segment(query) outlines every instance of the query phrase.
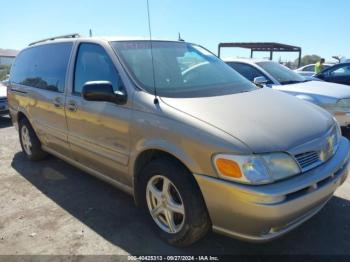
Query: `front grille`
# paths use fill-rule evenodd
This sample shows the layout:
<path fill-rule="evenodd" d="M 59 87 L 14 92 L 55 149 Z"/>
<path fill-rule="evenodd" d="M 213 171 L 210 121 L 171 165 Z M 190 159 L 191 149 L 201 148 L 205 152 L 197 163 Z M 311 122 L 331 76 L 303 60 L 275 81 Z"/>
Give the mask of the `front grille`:
<path fill-rule="evenodd" d="M 295 156 L 296 159 L 303 172 L 307 171 L 313 168 L 322 163 L 321 159 L 320 161 L 319 153 L 315 151 L 310 151 L 312 152 L 308 152 L 296 155 Z"/>
<path fill-rule="evenodd" d="M 339 141 L 338 128 L 334 125 L 325 136 L 319 139 L 314 141 L 313 148 L 309 151 L 305 152 L 294 155 L 295 160 L 296 160 L 300 167 L 302 172 L 305 172 L 320 165 L 331 159 L 337 150 Z"/>

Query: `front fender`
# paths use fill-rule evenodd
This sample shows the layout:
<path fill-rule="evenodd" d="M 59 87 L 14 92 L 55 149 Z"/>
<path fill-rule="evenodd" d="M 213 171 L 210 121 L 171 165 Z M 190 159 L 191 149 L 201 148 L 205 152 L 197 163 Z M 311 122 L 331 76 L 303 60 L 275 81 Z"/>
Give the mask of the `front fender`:
<path fill-rule="evenodd" d="M 148 150 L 157 150 L 162 151 L 169 154 L 173 156 L 183 163 L 191 172 L 199 171 L 201 173 L 205 172 L 201 168 L 198 162 L 194 160 L 194 158 L 189 156 L 189 155 L 184 149 L 170 141 L 158 138 L 148 139 L 148 140 L 144 139 L 140 140 L 136 145 L 135 149 L 136 149 L 132 156 L 130 160 L 130 167 L 134 167 L 138 156 L 144 152 Z"/>

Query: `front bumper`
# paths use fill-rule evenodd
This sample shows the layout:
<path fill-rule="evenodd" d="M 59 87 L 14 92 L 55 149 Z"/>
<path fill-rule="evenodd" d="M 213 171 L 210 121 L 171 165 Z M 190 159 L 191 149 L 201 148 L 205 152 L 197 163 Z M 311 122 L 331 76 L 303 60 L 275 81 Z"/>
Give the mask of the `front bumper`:
<path fill-rule="evenodd" d="M 307 172 L 286 180 L 281 181 L 273 184 L 256 186 L 244 185 L 202 175 L 194 175 L 197 181 L 201 190 L 213 224 L 213 230 L 220 233 L 233 237 L 256 242 L 266 241 L 280 236 L 296 227 L 318 212 L 327 202 L 332 196 L 334 192 L 345 180 L 348 174 L 349 168 L 349 153 L 350 147 L 349 142 L 346 138 L 341 138 L 337 152 L 329 161 L 322 165 Z M 268 204 L 266 199 L 282 197 L 283 201 L 273 204 Z"/>

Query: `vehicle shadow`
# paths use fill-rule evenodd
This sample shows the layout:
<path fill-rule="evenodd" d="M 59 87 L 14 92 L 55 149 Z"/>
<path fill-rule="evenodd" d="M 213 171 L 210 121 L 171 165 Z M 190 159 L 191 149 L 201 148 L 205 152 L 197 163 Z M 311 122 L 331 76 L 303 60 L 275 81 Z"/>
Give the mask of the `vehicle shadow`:
<path fill-rule="evenodd" d="M 0 128 L 4 128 L 12 126 L 12 122 L 10 118 L 11 117 L 4 116 L 0 116 Z"/>
<path fill-rule="evenodd" d="M 206 254 L 216 255 L 223 254 L 247 254 L 251 255 L 274 254 L 350 254 L 350 202 L 334 196 L 321 212 L 293 232 L 275 241 L 262 244 L 251 244 L 211 233 L 198 243 L 190 247 L 181 249 L 170 246 L 159 240 L 150 227 L 148 221 L 140 210 L 134 206 L 132 197 L 97 179 L 75 168 L 56 158 L 52 157 L 40 162 L 29 162 L 22 153 L 17 153 L 13 159 L 11 165 L 18 173 L 58 205 L 80 221 L 89 227 L 109 242 L 121 248 L 132 255 L 148 254 L 152 255 L 161 254 L 183 255 Z"/>

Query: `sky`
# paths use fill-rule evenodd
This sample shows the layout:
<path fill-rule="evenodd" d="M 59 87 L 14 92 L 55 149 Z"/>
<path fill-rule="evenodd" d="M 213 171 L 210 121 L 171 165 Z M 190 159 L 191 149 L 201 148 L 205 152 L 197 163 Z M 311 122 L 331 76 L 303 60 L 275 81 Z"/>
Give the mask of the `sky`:
<path fill-rule="evenodd" d="M 344 0 L 198 0 L 149 0 L 151 19 L 151 25 L 153 38 L 162 38 L 177 40 L 179 31 L 182 38 L 189 42 L 200 44 L 217 54 L 217 46 L 219 42 L 277 42 L 299 46 L 303 47 L 303 54 L 317 54 L 331 61 L 331 55 L 342 55 L 350 58 L 350 37 L 348 16 L 350 11 L 350 0 Z M 146 0 L 55 0 L 51 1 L 43 0 L 0 0 L 1 11 L 0 34 L 0 48 L 21 49 L 27 46 L 31 42 L 53 36 L 76 32 L 87 36 L 91 28 L 94 36 L 148 36 L 147 9 Z M 223 56 L 250 56 L 248 50 L 232 49 L 223 51 Z M 275 58 L 285 60 L 296 58 L 298 54 L 288 55 L 278 53 Z M 269 55 L 264 53 L 257 57 Z"/>

